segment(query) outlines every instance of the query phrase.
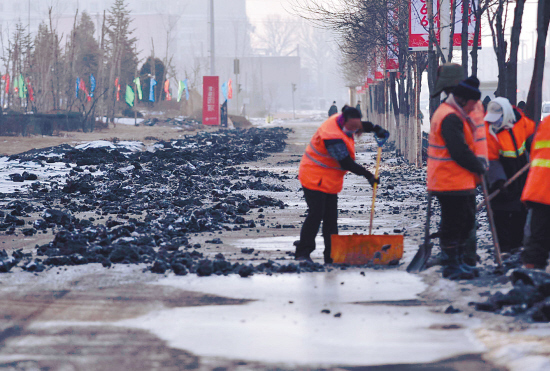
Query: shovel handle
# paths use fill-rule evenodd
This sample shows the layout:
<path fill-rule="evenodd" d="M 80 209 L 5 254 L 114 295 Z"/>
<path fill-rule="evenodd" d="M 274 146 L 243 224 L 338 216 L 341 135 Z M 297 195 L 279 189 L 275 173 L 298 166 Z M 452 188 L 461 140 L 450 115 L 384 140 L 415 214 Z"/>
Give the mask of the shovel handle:
<path fill-rule="evenodd" d="M 530 165 L 530 163 L 528 163 L 504 183 L 503 187 L 506 188 L 513 182 L 519 178 L 523 173 L 529 169 Z M 500 189 L 498 189 L 491 193 L 488 197 L 488 201 L 490 201 L 494 198 L 500 193 Z M 486 200 L 484 199 L 478 206 L 477 204 L 476 212 L 481 210 L 482 207 L 486 204 Z"/>
<path fill-rule="evenodd" d="M 498 267 L 502 267 L 502 261 L 500 248 L 494 220 L 494 216 L 491 207 L 489 203 L 489 195 L 488 191 L 487 182 L 484 176 L 482 176 L 482 185 L 484 196 L 487 206 L 487 214 L 489 222 L 494 244 L 495 250 L 495 259 Z"/>
<path fill-rule="evenodd" d="M 373 223 L 376 196 L 378 183 L 376 181 L 373 186 L 373 193 L 371 209 L 370 218 L 369 234 L 372 235 Z M 382 147 L 378 145 L 377 156 L 375 175 L 375 180 L 379 178 L 379 171 L 381 159 L 382 149 Z"/>

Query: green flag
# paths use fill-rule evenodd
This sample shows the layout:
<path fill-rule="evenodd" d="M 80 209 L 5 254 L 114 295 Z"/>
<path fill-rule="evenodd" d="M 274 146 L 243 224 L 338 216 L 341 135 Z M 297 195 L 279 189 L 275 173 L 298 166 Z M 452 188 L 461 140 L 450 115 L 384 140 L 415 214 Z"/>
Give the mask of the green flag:
<path fill-rule="evenodd" d="M 17 85 L 19 92 L 19 96 L 20 98 L 24 98 L 26 95 L 26 87 L 23 80 L 22 74 L 20 74 L 17 80 Z"/>
<path fill-rule="evenodd" d="M 142 100 L 142 91 L 140 83 L 140 78 L 138 77 L 136 77 L 133 82 L 135 83 L 137 90 L 139 100 Z"/>
<path fill-rule="evenodd" d="M 180 102 L 182 95 L 185 89 L 185 85 L 183 81 L 179 81 L 178 92 L 177 98 L 177 102 Z"/>
<path fill-rule="evenodd" d="M 127 84 L 125 99 L 126 103 L 131 107 L 135 106 L 134 105 L 134 103 L 135 95 L 133 89 L 128 85 Z"/>

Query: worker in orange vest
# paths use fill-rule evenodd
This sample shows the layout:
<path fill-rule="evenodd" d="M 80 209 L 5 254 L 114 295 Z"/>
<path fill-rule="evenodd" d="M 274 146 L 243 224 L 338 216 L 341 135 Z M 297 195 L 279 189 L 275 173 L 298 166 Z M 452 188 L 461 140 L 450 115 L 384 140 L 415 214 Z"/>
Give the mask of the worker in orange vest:
<path fill-rule="evenodd" d="M 524 250 L 522 254 L 522 260 L 526 268 L 531 268 L 544 269 L 547 265 L 550 247 L 550 116 L 547 116 L 538 126 L 531 148 L 531 165 L 525 186 L 523 191 L 521 200 L 525 203 L 529 209 L 529 214 L 527 224 L 528 232 L 525 241 Z"/>
<path fill-rule="evenodd" d="M 378 137 L 387 139 L 389 133 L 378 125 L 374 125 L 370 122 L 362 122 L 360 112 L 355 108 L 345 106 L 340 114 L 333 115 L 320 126 L 312 138 L 306 149 L 301 161 L 299 171 L 299 179 L 303 188 L 305 198 L 308 208 L 308 212 L 300 233 L 300 240 L 296 242 L 295 260 L 311 260 L 310 255 L 315 249 L 315 239 L 322 220 L 323 224 L 322 231 L 325 245 L 324 256 L 324 264 L 331 264 L 331 234 L 338 234 L 337 219 L 337 204 L 338 194 L 343 188 L 344 175 L 349 171 L 355 174 L 364 176 L 372 186 L 380 181 L 373 174 L 364 167 L 355 162 L 355 144 L 354 137 L 366 132 L 374 132 Z"/>
<path fill-rule="evenodd" d="M 504 183 L 526 165 L 529 161 L 528 152 L 535 129 L 535 123 L 523 115 L 521 111 L 513 107 L 505 97 L 497 97 L 488 104 L 487 114 L 485 117 L 488 127 L 489 134 L 487 140 L 489 152 L 489 168 L 487 176 L 491 193 L 500 188 L 500 192 L 491 202 L 491 207 L 493 211 L 496 230 L 501 251 L 505 253 L 509 253 L 523 245 L 524 229 L 527 215 L 527 211 L 521 200 L 521 196 L 527 177 L 527 172 L 504 189 Z"/>
<path fill-rule="evenodd" d="M 463 260 L 469 237 L 475 228 L 475 193 L 479 177 L 486 172 L 486 162 L 479 157 L 482 147 L 475 143 L 484 143 L 486 130 L 482 121 L 480 125 L 469 116 L 478 111 L 482 112 L 480 99 L 479 80 L 475 77 L 469 77 L 453 88 L 452 92 L 433 114 L 429 139 L 427 179 L 428 191 L 437 197 L 441 206 L 440 245 L 442 252 L 443 277 L 450 279 L 473 279 L 477 271 L 472 267 L 475 263 L 466 264 Z"/>

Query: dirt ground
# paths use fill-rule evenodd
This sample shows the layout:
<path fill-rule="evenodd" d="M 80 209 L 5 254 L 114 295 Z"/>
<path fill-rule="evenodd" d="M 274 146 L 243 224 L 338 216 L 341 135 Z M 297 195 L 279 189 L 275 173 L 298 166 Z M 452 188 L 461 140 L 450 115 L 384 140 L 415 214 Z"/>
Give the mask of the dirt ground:
<path fill-rule="evenodd" d="M 139 125 L 139 126 L 119 124 L 115 126 L 109 123 L 109 128 L 95 131 L 90 133 L 76 132 L 62 132 L 56 136 L 4 137 L 0 135 L 0 156 L 11 155 L 24 152 L 36 148 L 45 148 L 67 143 L 72 144 L 90 141 L 101 140 L 113 141 L 113 140 L 136 141 L 140 141 L 146 144 L 151 144 L 161 140 L 177 139 L 194 133 L 194 130 L 186 130 L 180 127 L 172 125 L 159 125 L 151 126 Z M 216 129 L 202 126 L 201 130 L 218 130 Z"/>
<path fill-rule="evenodd" d="M 328 364 L 290 364 L 282 359 L 278 362 L 260 362 L 242 358 L 199 355 L 173 346 L 150 331 L 113 324 L 118 321 L 135 319 L 151 313 L 180 308 L 245 307 L 252 302 L 244 292 L 240 295 L 220 295 L 157 284 L 167 276 L 154 274 L 139 265 L 116 265 L 107 270 L 97 263 L 83 266 L 51 268 L 41 273 L 28 273 L 17 269 L 0 277 L 0 368 L 10 370 L 220 370 L 307 369 L 373 371 L 414 370 L 498 371 L 527 369 L 522 366 L 507 367 L 527 357 L 535 357 L 538 365 L 549 358 L 548 326 L 531 327 L 502 316 L 475 312 L 467 302 L 480 299 L 480 294 L 489 288 L 441 280 L 436 267 L 420 275 L 428 288 L 416 300 L 385 303 L 362 300 L 358 306 L 387 305 L 384 310 L 397 307 L 407 315 L 417 307 L 431 311 L 438 315 L 452 302 L 464 311 L 459 316 L 469 328 L 467 336 L 484 347 L 485 351 L 412 364 L 399 364 L 388 358 L 387 365 L 372 366 Z M 203 253 L 209 258 L 220 252 L 234 261 L 241 260 L 259 263 L 270 259 L 281 262 L 289 259 L 287 252 L 292 250 L 291 242 L 298 237 L 305 207 L 299 185 L 295 177 L 302 152 L 317 124 L 300 125 L 290 122 L 285 125 L 296 129 L 289 139 L 286 151 L 262 161 L 243 165 L 288 174 L 293 178 L 284 184 L 292 190 L 275 195 L 290 206 L 284 210 L 274 209 L 264 210 L 266 226 L 222 233 L 223 245 L 204 245 Z M 2 154 L 15 154 L 34 148 L 101 139 L 139 140 L 149 143 L 194 133 L 174 129 L 169 126 L 137 127 L 118 124 L 115 128 L 93 133 L 67 133 L 58 137 L 0 138 Z M 367 221 L 368 217 L 359 208 L 358 203 L 370 205 L 367 188 L 356 180 L 342 192 L 340 208 L 344 210 L 340 224 L 343 230 L 357 228 L 351 219 Z M 377 226 L 390 230 L 408 223 L 405 260 L 411 260 L 422 233 L 422 224 L 405 216 L 398 222 L 390 216 L 392 208 L 384 209 L 377 218 Z M 42 244 L 52 239 L 52 234 L 39 234 L 31 237 L 0 235 L 0 248 L 32 250 L 36 244 Z M 242 254 L 243 242 L 270 237 L 284 240 L 285 248 L 273 242 L 273 248 L 258 249 L 254 255 Z M 434 328 L 434 346 L 442 334 L 452 337 L 454 331 L 465 330 L 454 318 L 449 318 L 444 324 Z M 214 233 L 190 235 L 191 242 L 204 244 Z M 196 340 L 206 342 L 215 341 L 216 331 Z M 349 205 L 356 205 L 357 210 L 347 213 Z M 295 225 L 297 228 L 280 228 L 281 224 Z M 315 259 L 320 261 L 321 251 L 316 251 Z M 504 279 L 500 287 L 498 281 L 492 289 L 504 287 Z M 524 328 L 531 329 L 526 333 L 519 332 Z M 397 270 L 404 271 L 403 263 Z"/>

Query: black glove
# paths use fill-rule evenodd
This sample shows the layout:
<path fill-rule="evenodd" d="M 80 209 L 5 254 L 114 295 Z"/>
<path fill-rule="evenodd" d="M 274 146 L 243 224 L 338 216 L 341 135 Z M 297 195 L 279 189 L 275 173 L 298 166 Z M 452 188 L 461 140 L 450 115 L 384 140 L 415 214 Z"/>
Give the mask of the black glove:
<path fill-rule="evenodd" d="M 375 178 L 375 177 L 372 173 L 368 172 L 368 173 L 365 177 L 373 188 L 375 183 L 379 185 L 380 183 L 380 178 Z"/>
<path fill-rule="evenodd" d="M 490 191 L 490 193 L 492 193 L 497 190 L 500 190 L 500 194 L 504 196 L 505 195 L 508 193 L 506 187 L 504 187 L 505 181 L 504 179 L 499 179 L 492 184 Z"/>
<path fill-rule="evenodd" d="M 378 125 L 375 125 L 373 129 L 373 130 L 375 134 L 378 138 L 388 138 L 390 134 L 389 133 L 389 132 Z"/>

